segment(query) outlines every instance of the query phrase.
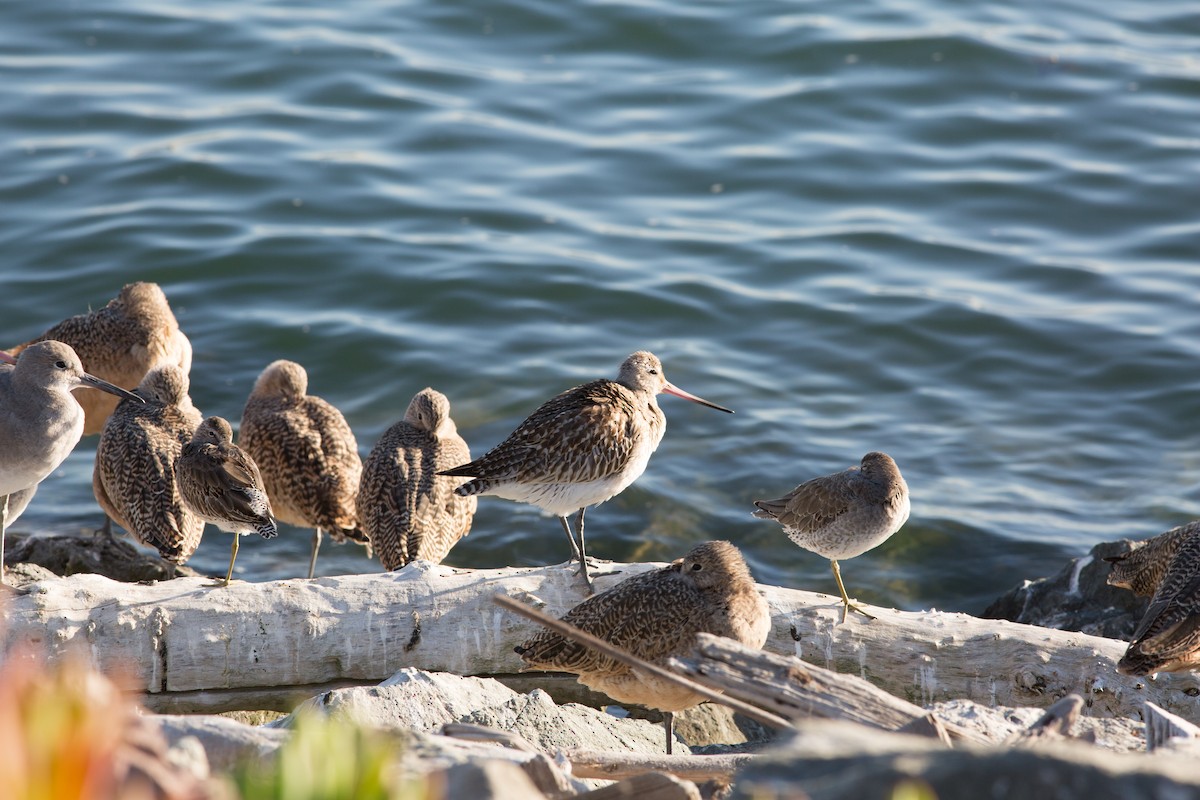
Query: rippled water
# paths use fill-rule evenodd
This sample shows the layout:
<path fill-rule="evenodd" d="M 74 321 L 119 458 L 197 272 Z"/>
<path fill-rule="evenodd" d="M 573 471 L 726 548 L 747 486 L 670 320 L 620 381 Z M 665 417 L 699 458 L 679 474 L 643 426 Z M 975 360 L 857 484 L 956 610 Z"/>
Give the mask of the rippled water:
<path fill-rule="evenodd" d="M 192 394 L 200 410 L 237 419 L 257 371 L 279 356 L 306 364 L 312 390 L 344 409 L 365 453 L 418 389 L 431 384 L 450 396 L 458 426 L 479 455 L 551 394 L 614 370 L 633 349 L 655 350 L 675 384 L 737 410 L 733 418 L 664 397 L 670 430 L 641 480 L 588 515 L 591 551 L 615 559 L 668 559 L 704 538 L 729 538 L 744 549 L 759 580 L 833 592 L 828 563 L 789 544 L 775 525 L 750 518 L 751 501 L 854 463 L 870 448 L 892 453 L 911 484 L 914 513 L 900 535 L 843 567 L 850 592 L 871 603 L 979 611 L 994 595 L 1103 539 L 1149 536 L 1196 515 L 1200 267 L 1200 15 L 1186 2 L 964 4 L 877 0 L 842 6 L 775 1 L 558 3 L 533 0 L 339 4 L 113 2 L 9 2 L 0 32 L 0 337 L 12 344 L 108 299 L 128 280 L 159 281 L 195 347 Z M 528 507 L 483 497 L 473 532 L 448 559 L 461 567 L 561 562 L 566 552 L 557 523 Z M 100 522 L 89 485 L 94 436 L 44 486 L 16 529 L 75 531 Z M 238 562 L 251 581 L 303 574 L 309 533 L 293 529 L 276 541 L 246 540 Z M 380 569 L 354 549 L 327 547 L 318 568 L 323 574 Z M 193 564 L 215 573 L 225 568 L 229 539 L 211 529 Z"/>

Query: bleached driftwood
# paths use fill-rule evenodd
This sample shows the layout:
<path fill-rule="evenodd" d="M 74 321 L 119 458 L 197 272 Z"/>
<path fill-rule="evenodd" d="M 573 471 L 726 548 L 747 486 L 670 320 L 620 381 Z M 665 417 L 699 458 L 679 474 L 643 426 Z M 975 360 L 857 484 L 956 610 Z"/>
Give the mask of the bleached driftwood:
<path fill-rule="evenodd" d="M 672 755 L 648 756 L 637 754 L 567 750 L 562 754 L 571 765 L 572 777 L 617 780 L 651 772 L 668 773 L 697 783 L 716 778 L 729 779 L 739 770 L 759 757 L 753 754 L 697 755 Z"/>
<path fill-rule="evenodd" d="M 58 653 L 72 646 L 83 647 L 102 668 L 125 670 L 152 708 L 216 710 L 263 707 L 264 698 L 310 695 L 327 686 L 376 683 L 405 666 L 470 675 L 512 676 L 522 665 L 512 648 L 535 630 L 535 625 L 496 607 L 490 599 L 498 591 L 558 616 L 585 598 L 572 566 L 467 571 L 417 561 L 399 572 L 209 587 L 200 579 L 185 578 L 149 585 L 120 584 L 98 576 L 81 575 L 38 583 L 3 606 L 5 652 L 26 641 Z M 919 705 L 960 697 L 990 705 L 1047 706 L 1074 690 L 1082 695 L 1094 715 L 1134 716 L 1146 700 L 1187 719 L 1200 720 L 1195 700 L 1184 692 L 1200 685 L 1195 675 L 1163 675 L 1156 681 L 1119 676 L 1113 668 L 1127 646 L 1123 642 L 959 614 L 867 608 L 878 620 L 852 619 L 839 625 L 840 603 L 830 596 L 763 585 L 775 624 L 765 649 L 798 656 L 816 665 L 863 677 L 891 694 Z M 613 565 L 622 574 L 597 579 L 600 590 L 655 564 Z M 553 677 L 526 673 L 521 680 L 553 683 Z"/>

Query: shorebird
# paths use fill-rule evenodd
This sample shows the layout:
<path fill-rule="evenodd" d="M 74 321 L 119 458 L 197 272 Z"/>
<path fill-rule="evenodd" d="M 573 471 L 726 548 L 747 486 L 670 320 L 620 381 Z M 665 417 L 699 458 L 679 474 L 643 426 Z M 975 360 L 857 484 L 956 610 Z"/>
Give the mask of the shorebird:
<path fill-rule="evenodd" d="M 0 370 L 0 583 L 3 583 L 3 541 L 8 522 L 9 496 L 28 491 L 27 502 L 36 486 L 62 463 L 80 440 L 84 425 L 84 411 L 70 392 L 79 387 L 90 387 L 139 402 L 142 398 L 85 372 L 78 356 L 71 347 L 61 342 L 52 340 L 37 343 L 24 349 L 13 367 Z"/>
<path fill-rule="evenodd" d="M 1158 672 L 1174 672 L 1200 668 L 1200 525 L 1192 523 L 1168 533 L 1180 532 L 1174 555 L 1170 557 L 1145 614 L 1140 622 L 1124 655 L 1117 665 L 1117 671 L 1127 675 L 1142 676 Z"/>
<path fill-rule="evenodd" d="M 1109 585 L 1132 590 L 1137 596 L 1153 596 L 1163 577 L 1183 542 L 1191 535 L 1200 531 L 1200 520 L 1172 529 L 1142 542 L 1136 543 L 1129 552 L 1116 556 L 1105 557 L 1104 560 L 1112 565 L 1107 581 Z"/>
<path fill-rule="evenodd" d="M 111 520 L 127 530 L 142 544 L 155 549 L 171 564 L 169 577 L 174 577 L 174 566 L 187 562 L 200 544 L 204 521 L 184 507 L 175 481 L 174 466 L 201 421 L 201 414 L 190 402 L 188 376 L 179 367 L 168 365 L 151 369 L 135 391 L 146 402 L 121 401 L 103 427 L 97 448 L 93 479 L 93 490 L 98 503 Z"/>
<path fill-rule="evenodd" d="M 238 443 L 258 466 L 277 521 L 314 530 L 308 576 L 312 579 L 323 532 L 328 532 L 337 543 L 351 540 L 367 545 L 367 537 L 358 529 L 355 503 L 363 470 L 355 436 L 340 411 L 321 397 L 308 395 L 308 376 L 303 366 L 293 361 L 278 360 L 268 365 L 257 379 L 244 408 Z"/>
<path fill-rule="evenodd" d="M 476 496 L 461 497 L 455 493 L 457 480 L 438 474 L 438 470 L 470 460 L 470 452 L 450 416 L 450 404 L 445 395 L 431 388 L 425 388 L 412 398 L 403 419 L 389 428 L 372 449 L 365 463 L 357 503 L 358 520 L 386 570 L 395 570 L 416 559 L 440 563 L 456 543 L 469 532 L 477 505 Z"/>
<path fill-rule="evenodd" d="M 543 404 L 517 427 L 505 440 L 474 461 L 438 474 L 475 478 L 454 490 L 461 496 L 488 494 L 531 504 L 559 518 L 590 592 L 593 586 L 588 571 L 584 538 L 584 514 L 588 506 L 604 502 L 624 490 L 642 474 L 665 432 L 666 419 L 657 402 L 658 393 L 666 393 L 725 412 L 731 411 L 673 386 L 666 380 L 660 360 L 650 352 L 635 352 L 622 363 L 616 380 L 601 379 L 567 390 Z M 577 543 L 567 517 L 574 513 L 576 517 Z"/>
<path fill-rule="evenodd" d="M 778 500 L 754 501 L 759 510 L 753 512 L 754 517 L 777 520 L 795 544 L 830 560 L 843 604 L 842 620 L 851 609 L 871 619 L 875 618 L 849 600 L 841 576 L 838 561 L 855 557 L 883 543 L 905 523 L 910 513 L 908 487 L 893 459 L 883 452 L 871 452 L 862 457 L 860 466 L 806 481 Z"/>
<path fill-rule="evenodd" d="M 185 445 L 175 465 L 176 485 L 186 508 L 202 519 L 234 534 L 229 569 L 224 581 L 214 585 L 229 586 L 241 536 L 256 533 L 267 539 L 277 536 L 277 528 L 258 467 L 242 449 L 233 443 L 231 426 L 223 417 L 211 416 L 202 421 L 189 443 Z"/>
<path fill-rule="evenodd" d="M 669 658 L 689 655 L 694 647 L 696 634 L 703 632 L 732 638 L 752 648 L 762 648 L 769 633 L 771 621 L 768 605 L 761 595 L 739 550 L 727 541 L 711 541 L 699 545 L 668 566 L 631 577 L 575 606 L 561 619 L 648 662 L 664 667 Z M 579 683 L 608 695 L 617 702 L 643 705 L 663 712 L 667 754 L 671 753 L 673 738 L 673 713 L 699 704 L 705 697 L 596 652 L 557 633 L 543 630 L 514 649 L 525 663 L 522 670 L 564 671 L 575 674 Z"/>
<path fill-rule="evenodd" d="M 52 339 L 64 342 L 73 348 L 86 369 L 94 375 L 120 387 L 131 389 L 138 385 L 149 369 L 160 364 L 175 364 L 190 373 L 192 354 L 190 342 L 180 329 L 161 288 L 156 283 L 138 282 L 125 285 L 116 297 L 101 309 L 69 318 L 55 325 L 35 339 L 12 349 L 12 354 L 17 355 L 35 342 Z M 82 391 L 76 396 L 85 413 L 83 436 L 99 433 L 118 401 L 99 392 Z"/>

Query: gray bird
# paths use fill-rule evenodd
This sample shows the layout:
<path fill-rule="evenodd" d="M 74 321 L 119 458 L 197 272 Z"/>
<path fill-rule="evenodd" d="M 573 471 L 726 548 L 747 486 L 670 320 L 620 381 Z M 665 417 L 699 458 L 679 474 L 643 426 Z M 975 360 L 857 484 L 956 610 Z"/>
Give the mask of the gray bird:
<path fill-rule="evenodd" d="M 93 474 L 93 490 L 98 503 L 108 516 L 142 544 L 155 549 L 171 564 L 170 577 L 174 577 L 174 566 L 187 562 L 200 544 L 204 521 L 184 507 L 176 484 L 174 466 L 202 419 L 190 400 L 188 375 L 178 366 L 168 365 L 151 369 L 135 391 L 145 402 L 122 401 L 111 414 L 100 435 Z"/>
<path fill-rule="evenodd" d="M 367 538 L 358 528 L 355 506 L 362 470 L 356 439 L 348 423 L 338 409 L 320 397 L 307 394 L 309 376 L 299 363 L 278 359 L 261 372 L 244 407 L 238 443 L 258 466 L 277 521 L 314 530 L 308 576 L 312 579 L 323 532 L 329 533 L 336 542 L 353 541 L 367 545 Z"/>
<path fill-rule="evenodd" d="M 669 658 L 691 655 L 697 634 L 703 632 L 730 638 L 752 648 L 762 648 L 772 625 L 768 605 L 759 593 L 740 551 L 727 541 L 710 541 L 694 547 L 682 558 L 665 567 L 631 577 L 573 607 L 562 620 L 648 662 L 664 667 Z M 523 670 L 565 671 L 576 675 L 578 682 L 621 702 L 638 704 L 663 711 L 668 754 L 672 751 L 673 713 L 699 704 L 705 697 L 643 672 L 549 630 L 542 630 L 514 649 L 525 663 Z"/>
<path fill-rule="evenodd" d="M 583 530 L 585 508 L 606 501 L 632 484 L 643 472 L 665 433 L 666 419 L 657 402 L 657 394 L 668 393 L 727 413 L 733 412 L 677 388 L 666 380 L 660 360 L 650 352 L 641 351 L 631 354 L 621 366 L 616 380 L 601 379 L 570 389 L 545 402 L 500 443 L 476 460 L 438 474 L 475 478 L 455 489 L 460 496 L 489 494 L 537 506 L 560 519 L 590 592 L 593 586 L 588 571 Z M 576 513 L 577 542 L 566 517 Z"/>
<path fill-rule="evenodd" d="M 241 536 L 256 533 L 269 540 L 278 534 L 270 503 L 257 466 L 245 452 L 233 443 L 231 426 L 223 417 L 211 416 L 201 422 L 190 442 L 184 447 L 175 467 L 176 484 L 185 507 L 202 519 L 234 534 L 229 568 L 224 582 L 215 584 L 227 587 L 230 583 Z"/>
<path fill-rule="evenodd" d="M 85 412 L 70 392 L 81 387 L 90 387 L 138 402 L 142 398 L 85 372 L 78 356 L 70 346 L 50 339 L 24 348 L 13 367 L 0 370 L 0 583 L 3 583 L 3 538 L 8 525 L 9 496 L 32 490 L 64 461 L 82 437 Z M 32 493 L 23 498 L 26 503 Z"/>
<path fill-rule="evenodd" d="M 457 479 L 438 474 L 440 470 L 471 460 L 470 452 L 450 416 L 450 404 L 445 395 L 431 388 L 425 388 L 412 398 L 403 419 L 389 428 L 372 449 L 365 463 L 357 504 L 358 519 L 385 569 L 395 570 L 416 559 L 440 563 L 456 543 L 469 533 L 477 505 L 477 497 L 456 495 Z"/>
<path fill-rule="evenodd" d="M 71 317 L 55 325 L 34 340 L 13 348 L 11 352 L 16 355 L 35 342 L 52 339 L 71 345 L 88 372 L 117 386 L 133 390 L 152 367 L 162 364 L 175 364 L 189 373 L 193 354 L 190 342 L 180 329 L 161 288 L 154 282 L 138 282 L 125 285 L 116 297 L 101 309 Z M 118 401 L 100 392 L 81 391 L 76 398 L 85 411 L 83 435 L 98 434 Z"/>
<path fill-rule="evenodd" d="M 893 459 L 883 452 L 871 452 L 862 457 L 860 466 L 807 481 L 779 499 L 755 501 L 754 517 L 777 520 L 795 544 L 830 560 L 843 604 L 842 621 L 851 609 L 871 619 L 875 618 L 852 603 L 848 597 L 840 574 L 839 561 L 855 557 L 881 544 L 893 535 L 907 521 L 910 511 L 908 487 Z"/>

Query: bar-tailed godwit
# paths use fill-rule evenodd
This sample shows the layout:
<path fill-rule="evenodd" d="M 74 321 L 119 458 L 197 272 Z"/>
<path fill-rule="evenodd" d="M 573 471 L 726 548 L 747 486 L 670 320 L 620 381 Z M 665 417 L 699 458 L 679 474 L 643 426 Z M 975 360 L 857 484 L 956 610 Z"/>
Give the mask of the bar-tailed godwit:
<path fill-rule="evenodd" d="M 536 506 L 558 517 L 580 562 L 583 578 L 591 590 L 584 539 L 584 514 L 588 506 L 606 501 L 632 484 L 643 472 L 665 433 L 666 419 L 657 402 L 658 393 L 666 393 L 730 413 L 727 409 L 679 389 L 666 380 L 660 360 L 650 352 L 635 352 L 622 363 L 616 380 L 601 379 L 567 390 L 543 404 L 517 427 L 505 440 L 474 461 L 438 474 L 474 478 L 455 490 L 461 496 L 489 494 Z M 577 542 L 567 518 L 576 513 Z"/>
<path fill-rule="evenodd" d="M 229 569 L 224 582 L 215 585 L 229 586 L 241 536 L 256 533 L 267 539 L 277 536 L 276 525 L 258 467 L 245 451 L 233 443 L 231 426 L 224 418 L 213 416 L 202 421 L 190 442 L 184 447 L 175 467 L 176 484 L 185 507 L 202 519 L 234 534 Z"/>
<path fill-rule="evenodd" d="M 1140 622 L 1124 655 L 1117 665 L 1117 670 L 1123 674 L 1143 676 L 1158 672 L 1172 672 L 1200 669 L 1200 525 L 1192 524 L 1182 529 L 1180 538 L 1174 544 L 1175 552 L 1169 559 L 1146 612 Z"/>
<path fill-rule="evenodd" d="M 110 383 L 85 372 L 78 356 L 70 346 L 58 341 L 50 340 L 37 343 L 23 349 L 14 366 L 0 370 L 0 583 L 3 583 L 3 540 L 8 521 L 9 495 L 32 489 L 58 467 L 80 440 L 84 427 L 84 411 L 71 392 L 78 387 L 90 387 L 141 403 L 141 398 Z"/>
<path fill-rule="evenodd" d="M 829 559 L 843 602 L 842 621 L 849 609 L 870 618 L 875 618 L 850 601 L 842 581 L 838 561 L 855 557 L 883 543 L 904 524 L 910 513 L 908 487 L 893 459 L 885 453 L 871 452 L 862 457 L 860 466 L 807 481 L 777 500 L 756 501 L 755 517 L 775 520 L 781 524 L 789 538 L 800 547 Z"/>
<path fill-rule="evenodd" d="M 357 504 L 359 522 L 386 570 L 395 570 L 418 558 L 439 564 L 457 542 L 469 532 L 477 504 L 476 496 L 459 496 L 455 492 L 458 481 L 437 472 L 470 460 L 470 452 L 450 416 L 450 405 L 446 395 L 427 387 L 412 398 L 404 418 L 386 431 L 371 451 L 365 463 Z"/>
<path fill-rule="evenodd" d="M 204 521 L 184 507 L 175 481 L 174 466 L 203 418 L 189 397 L 189 377 L 180 367 L 169 365 L 151 368 L 135 392 L 146 402 L 121 401 L 111 414 L 100 435 L 93 474 L 93 489 L 98 503 L 112 521 L 124 528 L 141 544 L 156 549 L 162 558 L 171 564 L 170 577 L 174 577 L 174 566 L 185 563 L 200 545 Z"/>
<path fill-rule="evenodd" d="M 664 667 L 669 658 L 691 655 L 697 633 L 705 632 L 734 639 L 749 647 L 762 648 L 772 625 L 768 605 L 759 593 L 740 551 L 727 541 L 710 541 L 695 547 L 669 566 L 633 576 L 573 607 L 562 620 L 648 662 Z M 529 670 L 563 671 L 575 674 L 579 683 L 606 694 L 619 703 L 634 703 L 663 711 L 668 754 L 672 748 L 673 713 L 699 704 L 705 697 L 596 652 L 557 633 L 545 629 L 514 648 Z"/>
<path fill-rule="evenodd" d="M 14 356 L 34 342 L 53 339 L 64 342 L 73 348 L 86 369 L 94 375 L 120 387 L 131 389 L 137 386 L 150 368 L 162 364 L 175 364 L 190 373 L 192 345 L 182 332 L 161 288 L 156 283 L 138 282 L 125 285 L 116 297 L 103 307 L 90 313 L 77 315 L 60 322 L 35 339 L 12 349 Z M 81 391 L 76 398 L 86 414 L 83 435 L 98 434 L 118 401 L 108 395 L 92 391 Z"/>
<path fill-rule="evenodd" d="M 339 409 L 320 397 L 308 394 L 308 374 L 300 363 L 280 359 L 268 365 L 257 379 L 244 408 L 238 443 L 258 466 L 277 521 L 314 530 L 308 575 L 312 579 L 323 533 L 329 533 L 336 543 L 352 540 L 365 545 L 368 539 L 358 528 L 355 503 L 363 470 L 355 436 Z"/>

